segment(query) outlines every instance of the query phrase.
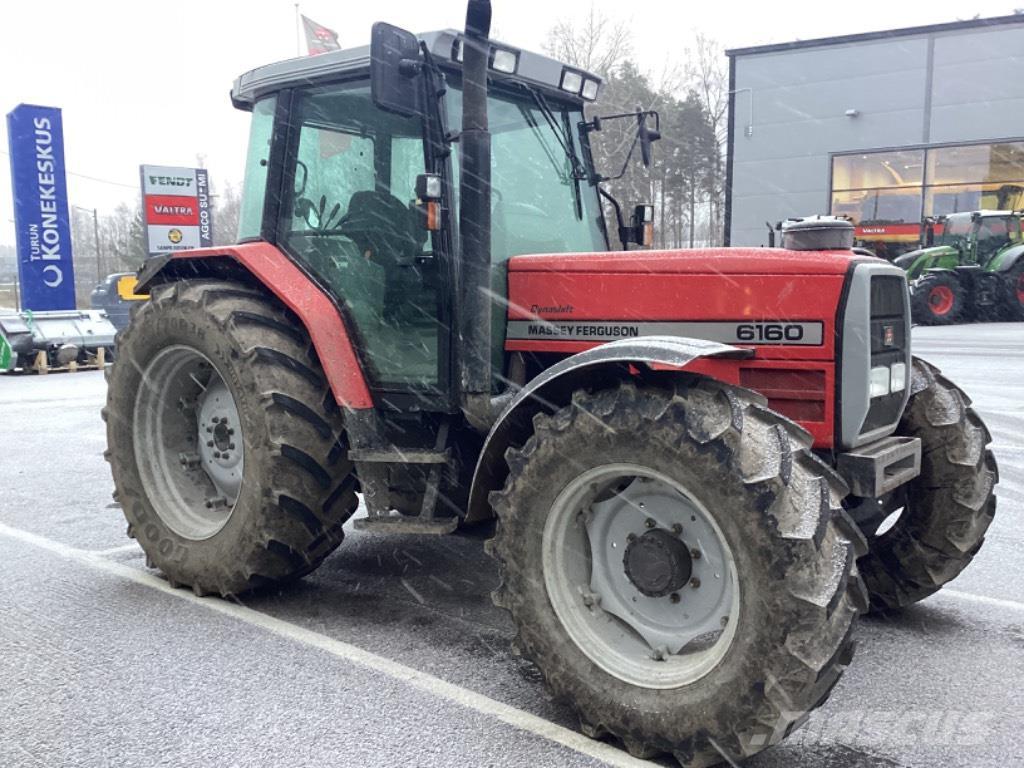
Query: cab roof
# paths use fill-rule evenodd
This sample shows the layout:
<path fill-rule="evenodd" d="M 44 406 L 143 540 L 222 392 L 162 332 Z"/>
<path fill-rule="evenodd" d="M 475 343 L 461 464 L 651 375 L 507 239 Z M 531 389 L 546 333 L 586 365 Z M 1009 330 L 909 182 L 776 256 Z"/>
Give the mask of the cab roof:
<path fill-rule="evenodd" d="M 245 73 L 235 80 L 231 93 L 232 102 L 237 108 L 249 110 L 259 97 L 287 87 L 332 79 L 344 74 L 357 74 L 370 68 L 370 46 L 359 47 L 285 60 L 256 68 Z M 582 103 L 582 96 L 561 89 L 563 74 L 567 70 L 597 82 L 599 92 L 603 81 L 598 76 L 575 67 L 570 66 L 544 55 L 523 50 L 491 39 L 492 50 L 498 49 L 516 53 L 517 66 L 514 74 L 502 73 L 492 68 L 489 73 L 494 78 L 509 81 L 524 81 L 544 87 L 560 97 Z M 458 30 L 447 29 L 419 34 L 418 38 L 442 66 L 461 68 L 461 64 L 456 57 L 462 35 Z"/>

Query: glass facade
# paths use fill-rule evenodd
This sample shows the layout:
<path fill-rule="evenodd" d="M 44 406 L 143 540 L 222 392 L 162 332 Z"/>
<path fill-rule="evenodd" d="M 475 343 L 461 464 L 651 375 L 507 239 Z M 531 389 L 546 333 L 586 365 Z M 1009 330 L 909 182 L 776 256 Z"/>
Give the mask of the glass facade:
<path fill-rule="evenodd" d="M 920 222 L 925 217 L 982 209 L 1018 209 L 1024 207 L 1024 141 L 843 154 L 832 157 L 831 213 L 849 216 L 855 225 L 859 243 L 890 259 L 920 245 Z"/>

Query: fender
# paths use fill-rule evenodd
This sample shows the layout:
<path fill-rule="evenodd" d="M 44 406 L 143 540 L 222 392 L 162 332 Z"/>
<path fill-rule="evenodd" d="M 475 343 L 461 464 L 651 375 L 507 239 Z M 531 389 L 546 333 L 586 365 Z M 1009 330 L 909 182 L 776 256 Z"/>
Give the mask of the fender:
<path fill-rule="evenodd" d="M 610 381 L 620 376 L 622 364 L 638 364 L 653 369 L 683 369 L 693 361 L 703 358 L 726 358 L 743 359 L 753 357 L 755 351 L 704 340 L 665 336 L 650 336 L 610 342 L 563 359 L 526 384 L 507 405 L 492 426 L 486 438 L 473 475 L 465 523 L 477 522 L 493 517 L 488 500 L 489 493 L 502 487 L 508 472 L 504 457 L 507 447 L 524 442 L 529 436 L 534 415 L 540 412 L 552 412 L 570 402 L 573 391 L 581 386 L 599 383 L 604 377 Z"/>
<path fill-rule="evenodd" d="M 1010 270 L 1024 259 L 1024 244 L 1009 247 L 995 257 L 989 266 L 988 271 L 999 272 L 1006 272 Z"/>
<path fill-rule="evenodd" d="M 152 285 L 193 278 L 198 276 L 237 277 L 239 268 L 274 295 L 297 316 L 309 334 L 337 403 L 347 410 L 373 409 L 373 401 L 362 372 L 362 368 L 339 310 L 323 289 L 274 246 L 265 242 L 254 242 L 239 245 L 183 251 L 149 259 L 140 271 L 135 291 L 136 295 L 147 292 Z"/>

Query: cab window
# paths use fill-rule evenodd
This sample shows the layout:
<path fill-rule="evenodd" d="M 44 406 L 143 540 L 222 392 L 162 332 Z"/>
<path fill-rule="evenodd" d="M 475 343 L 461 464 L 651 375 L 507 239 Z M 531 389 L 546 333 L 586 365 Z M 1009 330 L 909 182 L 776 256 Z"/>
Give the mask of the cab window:
<path fill-rule="evenodd" d="M 292 193 L 282 212 L 281 241 L 343 305 L 359 341 L 371 383 L 381 388 L 429 388 L 438 385 L 440 336 L 438 272 L 428 232 L 422 228 L 414 206 L 416 176 L 426 171 L 421 120 L 384 113 L 373 106 L 368 86 L 361 84 L 318 87 L 299 93 L 295 110 L 299 138 L 290 167 Z"/>

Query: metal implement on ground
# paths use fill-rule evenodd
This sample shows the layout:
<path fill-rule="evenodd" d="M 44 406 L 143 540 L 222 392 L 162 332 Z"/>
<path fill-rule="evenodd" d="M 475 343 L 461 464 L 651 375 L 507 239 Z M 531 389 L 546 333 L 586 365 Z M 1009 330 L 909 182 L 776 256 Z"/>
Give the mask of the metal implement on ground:
<path fill-rule="evenodd" d="M 71 310 L 67 311 L 20 312 L 0 313 L 0 370 L 9 372 L 15 370 L 45 372 L 55 368 L 102 365 L 104 361 L 113 358 L 116 330 L 104 313 L 97 310 Z"/>
<path fill-rule="evenodd" d="M 345 523 L 363 500 L 361 532 L 440 535 L 471 526 L 494 526 L 488 549 L 500 565 L 494 601 L 509 611 L 517 629 L 515 645 L 540 668 L 551 691 L 575 707 L 584 734 L 614 737 L 635 756 L 670 754 L 687 767 L 737 762 L 781 741 L 823 702 L 851 660 L 856 617 L 865 610 L 898 609 L 938 591 L 972 561 L 994 513 L 996 469 L 986 431 L 966 395 L 911 351 L 908 283 L 902 269 L 850 249 L 850 223 L 814 218 L 788 226 L 784 248 L 650 250 L 654 215 L 648 204 L 627 211 L 602 184 L 610 177 L 595 167 L 589 144 L 610 118 L 631 120 L 645 164 L 659 136 L 657 115 L 584 115 L 601 91 L 601 78 L 576 67 L 490 39 L 490 2 L 470 0 L 465 29 L 416 35 L 386 24 L 373 25 L 370 46 L 273 64 L 243 74 L 231 91 L 234 105 L 253 114 L 239 244 L 156 256 L 140 272 L 138 290 L 151 293 L 119 338 L 105 412 L 111 469 L 129 530 L 170 583 L 206 595 L 234 596 L 308 575 L 343 542 Z"/>
<path fill-rule="evenodd" d="M 992 211 L 982 210 L 932 218 L 925 221 L 925 248 L 907 253 L 897 258 L 894 263 L 906 270 L 911 289 L 913 321 L 927 325 L 940 325 L 971 321 L 1024 320 L 1024 240 L 1021 229 L 1022 211 Z"/>

